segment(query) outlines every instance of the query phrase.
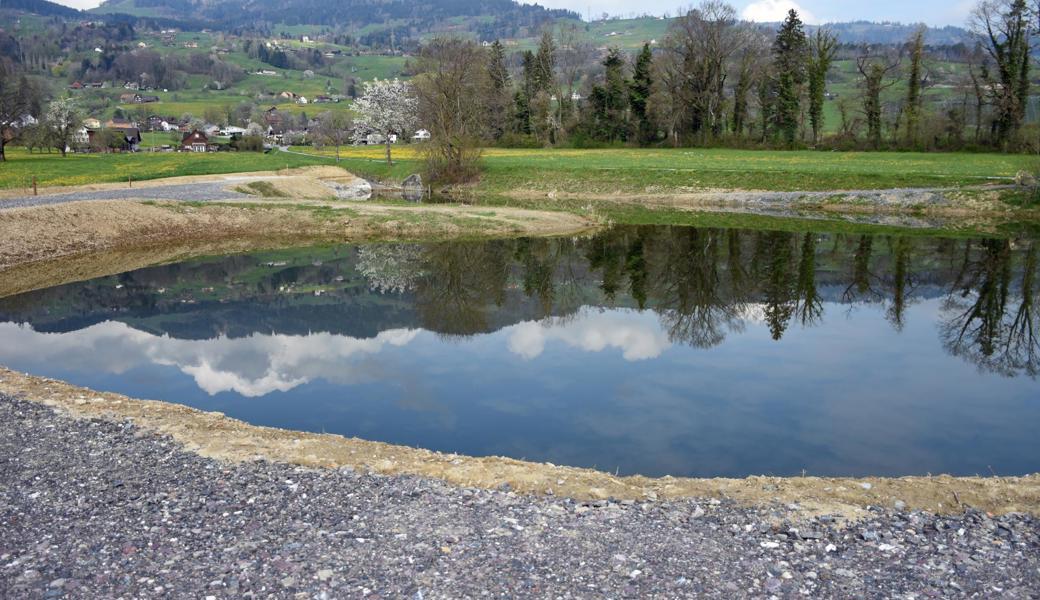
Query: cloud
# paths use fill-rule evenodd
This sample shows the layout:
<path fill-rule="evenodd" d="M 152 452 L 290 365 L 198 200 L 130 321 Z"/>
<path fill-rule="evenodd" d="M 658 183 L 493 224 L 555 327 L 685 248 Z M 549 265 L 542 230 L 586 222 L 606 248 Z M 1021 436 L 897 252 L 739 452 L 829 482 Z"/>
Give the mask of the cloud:
<path fill-rule="evenodd" d="M 78 9 L 85 10 L 96 7 L 101 4 L 102 0 L 56 0 L 56 3 Z"/>
<path fill-rule="evenodd" d="M 371 367 L 359 364 L 361 358 L 377 354 L 389 346 L 404 347 L 419 334 L 419 330 L 394 329 L 382 332 L 373 338 L 360 338 L 324 333 L 301 336 L 256 334 L 241 338 L 220 337 L 209 340 L 181 340 L 140 331 L 118 322 L 106 322 L 73 332 L 54 334 L 37 332 L 27 325 L 0 323 L 0 338 L 6 341 L 0 348 L 0 363 L 10 363 L 22 356 L 83 371 L 95 371 L 119 374 L 139 366 L 158 365 L 174 367 L 193 378 L 200 389 L 212 395 L 230 390 L 247 397 L 259 397 L 275 391 L 284 392 L 316 379 L 345 384 L 356 383 L 376 376 Z"/>
<path fill-rule="evenodd" d="M 758 0 L 748 5 L 742 12 L 742 17 L 748 21 L 761 22 L 779 22 L 785 19 L 789 10 L 795 9 L 804 23 L 816 23 L 816 18 L 812 13 L 791 0 Z"/>
<path fill-rule="evenodd" d="M 621 349 L 624 360 L 631 362 L 659 357 L 671 344 L 655 319 L 645 319 L 633 318 L 634 312 L 622 310 L 600 313 L 585 309 L 573 318 L 561 319 L 555 318 L 540 322 L 524 322 L 507 328 L 509 337 L 508 346 L 510 351 L 530 361 L 541 355 L 548 341 L 560 341 L 571 347 L 590 352 L 600 352 L 607 348 Z"/>

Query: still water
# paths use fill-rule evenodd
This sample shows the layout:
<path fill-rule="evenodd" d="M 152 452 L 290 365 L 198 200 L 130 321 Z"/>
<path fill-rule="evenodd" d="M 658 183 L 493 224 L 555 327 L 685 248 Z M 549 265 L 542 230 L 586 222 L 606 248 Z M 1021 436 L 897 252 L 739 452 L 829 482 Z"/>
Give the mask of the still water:
<path fill-rule="evenodd" d="M 695 476 L 795 475 L 1023 474 L 1040 471 L 1040 322 L 1039 241 L 904 237 L 667 227 L 616 228 L 593 237 L 420 244 L 345 245 L 208 258 L 136 271 L 0 299 L 0 364 L 98 389 L 215 410 L 256 424 L 334 433 L 472 455 L 499 455 L 631 473 Z"/>

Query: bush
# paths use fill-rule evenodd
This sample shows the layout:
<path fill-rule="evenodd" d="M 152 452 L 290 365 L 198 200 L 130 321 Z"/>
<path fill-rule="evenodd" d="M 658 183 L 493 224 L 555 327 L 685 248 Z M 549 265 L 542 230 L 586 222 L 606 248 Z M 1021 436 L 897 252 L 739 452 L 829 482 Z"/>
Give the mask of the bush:
<path fill-rule="evenodd" d="M 537 149 L 545 147 L 535 136 L 529 135 L 510 133 L 505 133 L 495 144 L 495 146 L 503 148 Z"/>
<path fill-rule="evenodd" d="M 231 147 L 239 151 L 260 152 L 264 151 L 264 145 L 263 138 L 259 136 L 244 136 L 234 139 L 230 142 Z"/>

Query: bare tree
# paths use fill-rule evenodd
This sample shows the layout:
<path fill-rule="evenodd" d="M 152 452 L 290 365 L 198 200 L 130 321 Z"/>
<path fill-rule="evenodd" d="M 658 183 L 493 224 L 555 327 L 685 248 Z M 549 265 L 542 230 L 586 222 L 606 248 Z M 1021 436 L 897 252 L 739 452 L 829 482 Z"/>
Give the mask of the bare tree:
<path fill-rule="evenodd" d="M 983 45 L 993 64 L 994 69 L 982 69 L 980 74 L 986 81 L 996 112 L 995 142 L 1005 149 L 1017 134 L 1025 115 L 1025 109 L 1029 98 L 1032 40 L 1037 30 L 1035 15 L 1024 0 L 981 0 L 972 13 L 971 28 Z"/>
<path fill-rule="evenodd" d="M 900 58 L 892 54 L 867 48 L 864 54 L 857 58 L 857 68 L 862 76 L 863 108 L 868 130 L 868 141 L 873 149 L 879 149 L 881 145 L 882 113 L 882 104 L 881 95 L 883 91 L 893 86 L 897 81 L 890 76 L 900 67 Z"/>
<path fill-rule="evenodd" d="M 814 144 L 819 143 L 820 135 L 824 121 L 824 105 L 826 94 L 826 78 L 836 54 L 837 44 L 837 36 L 823 29 L 819 29 L 809 40 L 808 63 L 807 67 L 809 100 L 809 117 L 812 129 L 812 140 Z"/>
<path fill-rule="evenodd" d="M 671 27 L 665 46 L 666 52 L 674 54 L 673 63 L 682 67 L 676 71 L 683 95 L 690 108 L 690 128 L 705 141 L 720 134 L 724 125 L 724 114 L 726 85 L 732 59 L 744 45 L 747 39 L 746 29 L 738 24 L 735 9 L 727 3 L 717 0 L 706 0 L 697 7 L 676 20 Z"/>
<path fill-rule="evenodd" d="M 316 117 L 316 126 L 311 129 L 315 145 L 322 146 L 335 146 L 336 162 L 341 161 L 340 150 L 341 146 L 349 143 L 352 138 L 353 122 L 349 115 L 341 112 L 326 111 Z"/>
<path fill-rule="evenodd" d="M 443 181 L 459 181 L 474 176 L 480 155 L 479 142 L 484 128 L 486 113 L 481 106 L 482 93 L 488 84 L 485 55 L 475 43 L 457 38 L 438 38 L 425 46 L 420 57 L 419 72 L 415 86 L 423 122 L 432 134 L 427 148 L 427 172 L 432 179 Z"/>

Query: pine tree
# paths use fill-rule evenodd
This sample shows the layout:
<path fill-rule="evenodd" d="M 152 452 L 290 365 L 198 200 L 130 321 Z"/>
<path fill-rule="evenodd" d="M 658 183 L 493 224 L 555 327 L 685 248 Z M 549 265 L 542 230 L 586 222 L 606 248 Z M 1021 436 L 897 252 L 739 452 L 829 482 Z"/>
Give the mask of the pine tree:
<path fill-rule="evenodd" d="M 637 123 L 637 137 L 640 145 L 645 145 L 653 142 L 657 135 L 656 126 L 653 122 L 647 109 L 647 102 L 652 92 L 652 54 L 649 44 L 645 44 L 636 59 L 630 90 L 630 102 L 632 114 Z"/>
<path fill-rule="evenodd" d="M 624 57 L 618 49 L 612 47 L 603 62 L 605 69 L 604 84 L 594 86 L 590 98 L 592 125 L 592 136 L 605 141 L 625 141 L 628 137 L 628 127 L 627 110 L 629 106 L 628 82 L 624 79 Z"/>
<path fill-rule="evenodd" d="M 514 98 L 514 131 L 519 134 L 526 135 L 531 133 L 531 101 L 536 92 L 535 79 L 535 54 L 528 50 L 522 54 L 522 84 Z"/>
<path fill-rule="evenodd" d="M 509 126 L 510 78 L 505 62 L 505 53 L 502 44 L 496 40 L 489 48 L 487 59 L 488 65 L 488 85 L 486 101 L 488 132 L 492 139 L 497 140 L 503 135 Z"/>
<path fill-rule="evenodd" d="M 556 49 L 551 30 L 547 29 L 543 31 L 538 50 L 534 61 L 532 77 L 533 91 L 532 96 L 540 91 L 552 94 L 555 86 Z"/>
<path fill-rule="evenodd" d="M 790 145 L 795 142 L 798 130 L 801 101 L 801 91 L 806 79 L 806 58 L 807 40 L 802 22 L 795 10 L 791 9 L 777 34 L 773 46 L 774 64 L 776 76 L 776 100 L 774 108 L 776 129 L 786 143 Z"/>

